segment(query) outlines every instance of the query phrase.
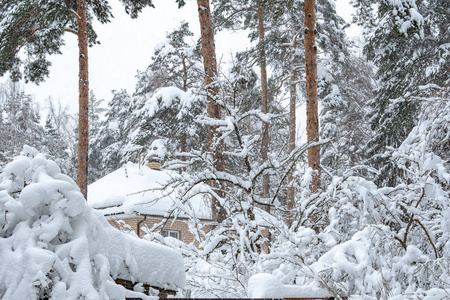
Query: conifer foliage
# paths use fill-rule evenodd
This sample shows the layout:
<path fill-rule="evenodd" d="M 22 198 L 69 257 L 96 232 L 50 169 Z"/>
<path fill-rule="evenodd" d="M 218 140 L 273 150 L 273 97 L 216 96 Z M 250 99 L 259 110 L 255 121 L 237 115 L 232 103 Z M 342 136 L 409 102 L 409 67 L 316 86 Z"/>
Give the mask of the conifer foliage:
<path fill-rule="evenodd" d="M 420 110 L 421 102 L 426 99 L 435 97 L 444 86 L 448 75 L 448 60 L 449 50 L 447 46 L 450 39 L 450 33 L 448 29 L 448 15 L 449 5 L 447 1 L 354 1 L 358 10 L 359 23 L 364 27 L 367 41 L 365 48 L 368 58 L 377 66 L 377 74 L 378 86 L 375 92 L 375 96 L 370 103 L 370 127 L 377 132 L 368 143 L 366 149 L 370 156 L 370 164 L 381 171 L 377 180 L 391 184 L 397 183 L 402 174 L 401 170 L 396 169 L 393 163 L 389 161 L 388 147 L 398 147 L 417 123 Z M 375 15 L 370 10 L 379 12 Z"/>

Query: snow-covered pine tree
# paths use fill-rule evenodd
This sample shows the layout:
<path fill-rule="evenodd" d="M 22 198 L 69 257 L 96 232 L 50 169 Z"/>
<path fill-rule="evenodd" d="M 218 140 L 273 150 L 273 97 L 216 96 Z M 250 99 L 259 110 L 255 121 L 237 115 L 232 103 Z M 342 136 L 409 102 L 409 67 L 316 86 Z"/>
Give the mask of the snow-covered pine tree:
<path fill-rule="evenodd" d="M 218 121 L 222 119 L 221 114 L 221 109 L 216 98 L 218 90 L 215 85 L 218 75 L 218 70 L 214 34 L 214 26 L 210 4 L 210 0 L 197 0 L 198 13 L 200 26 L 201 40 L 202 58 L 203 58 L 205 93 L 207 101 L 207 114 L 209 118 L 214 119 Z M 209 156 L 212 161 L 216 170 L 224 170 L 226 166 L 223 154 L 223 140 L 220 131 L 218 131 L 218 126 L 213 123 L 208 123 L 208 132 Z M 224 195 L 224 186 L 220 186 L 220 183 L 215 180 L 211 180 L 210 183 L 216 190 L 211 201 L 212 218 L 220 224 L 225 218 L 225 211 L 220 200 Z"/>
<path fill-rule="evenodd" d="M 40 124 L 40 115 L 38 106 L 32 99 L 30 95 L 26 95 L 19 83 L 11 82 L 11 81 L 1 86 L 2 102 L 2 121 L 0 135 L 1 144 L 0 145 L 0 151 L 3 157 L 0 166 L 4 166 L 6 162 L 16 155 L 18 155 L 21 148 L 26 143 L 35 145 L 38 148 L 42 148 L 42 143 L 44 135 L 44 129 Z"/>
<path fill-rule="evenodd" d="M 124 159 L 128 161 L 137 161 L 137 154 L 140 148 L 142 161 L 145 162 L 149 157 L 151 151 L 150 146 L 153 141 L 157 139 L 164 140 L 168 151 L 167 159 L 171 161 L 172 168 L 183 168 L 183 164 L 185 153 L 194 150 L 201 151 L 207 148 L 207 132 L 206 127 L 196 122 L 197 117 L 205 113 L 206 107 L 205 101 L 191 90 L 186 92 L 176 87 L 164 87 L 154 91 L 153 95 L 147 99 L 142 97 L 134 98 L 138 100 L 133 105 L 137 108 L 133 110 L 131 118 L 138 121 L 131 133 L 130 141 L 123 150 Z"/>
<path fill-rule="evenodd" d="M 142 72 L 138 71 L 138 81 L 135 92 L 132 96 L 143 96 L 148 98 L 158 88 L 163 87 L 174 86 L 184 91 L 197 86 L 201 80 L 202 70 L 201 51 L 198 44 L 192 40 L 193 34 L 189 28 L 189 23 L 183 21 L 180 25 L 172 31 L 166 34 L 166 40 L 159 43 L 155 48 L 155 52 L 152 58 L 151 64 Z"/>
<path fill-rule="evenodd" d="M 345 172 L 354 167 L 357 167 L 354 174 L 362 174 L 368 169 L 362 166 L 367 158 L 364 148 L 368 140 L 373 136 L 367 118 L 367 114 L 369 110 L 368 102 L 373 96 L 374 82 L 374 70 L 370 63 L 363 58 L 350 55 L 342 59 L 343 63 L 336 64 L 331 62 L 330 70 L 333 75 L 331 80 L 324 87 L 324 93 L 328 94 L 321 101 L 322 105 L 320 114 L 321 126 L 321 137 L 329 141 L 321 147 L 321 162 L 322 166 L 327 172 L 340 176 Z"/>
<path fill-rule="evenodd" d="M 202 113 L 203 105 L 199 98 L 192 96 L 183 97 L 178 91 L 173 96 L 173 107 L 168 107 L 164 105 L 156 105 L 151 112 L 145 108 L 148 102 L 156 103 L 154 99 L 160 88 L 175 87 L 190 94 L 197 93 L 189 90 L 200 87 L 203 74 L 200 49 L 198 44 L 189 39 L 193 36 L 188 23 L 183 21 L 180 26 L 167 34 L 166 39 L 155 48 L 155 53 L 152 58 L 152 62 L 147 68 L 145 72 L 138 73 L 138 82 L 133 96 L 135 100 L 133 106 L 133 112 L 135 117 L 140 119 L 139 128 L 139 133 L 134 134 L 132 143 L 143 150 L 143 158 L 153 140 L 161 138 L 167 139 L 167 146 L 172 159 L 176 153 L 188 152 L 194 146 L 203 145 L 206 133 L 202 134 L 201 130 L 193 120 L 197 114 Z M 133 149 L 125 155 L 130 158 L 137 155 Z M 158 96 L 161 102 L 162 93 Z M 183 160 L 184 156 L 178 157 Z"/>
<path fill-rule="evenodd" d="M 90 144 L 92 144 L 92 140 L 96 137 L 99 132 L 101 128 L 101 118 L 102 114 L 107 110 L 101 106 L 105 99 L 97 99 L 93 91 L 91 89 L 89 100 L 89 130 Z M 92 182 L 101 177 L 101 174 L 104 174 L 101 168 L 99 168 L 99 159 L 101 155 L 102 149 L 95 147 L 91 147 L 89 154 L 89 165 L 88 184 L 92 183 Z"/>
<path fill-rule="evenodd" d="M 108 107 L 105 116 L 106 118 L 101 123 L 100 129 L 96 135 L 92 137 L 92 143 L 91 152 L 94 157 L 91 161 L 94 167 L 99 173 L 92 176 L 93 181 L 112 172 L 120 167 L 124 163 L 123 150 L 129 142 L 131 138 L 131 132 L 135 129 L 138 122 L 133 116 L 131 108 L 133 98 L 124 90 L 113 91 L 113 97 L 108 103 Z"/>
<path fill-rule="evenodd" d="M 148 68 L 154 72 L 160 72 L 165 75 L 160 76 L 165 78 L 164 83 L 158 87 L 173 86 L 185 91 L 197 86 L 198 87 L 201 80 L 202 70 L 201 51 L 198 44 L 192 39 L 194 35 L 190 29 L 188 22 L 184 21 L 171 32 L 166 35 L 167 40 L 161 43 L 155 48 L 155 52 L 152 58 L 152 63 Z"/>
<path fill-rule="evenodd" d="M 377 181 L 391 184 L 398 183 L 403 173 L 389 160 L 390 155 L 387 151 L 392 147 L 398 147 L 416 124 L 422 101 L 435 97 L 444 86 L 445 78 L 448 78 L 449 48 L 444 46 L 450 39 L 450 33 L 448 29 L 448 1 L 415 1 L 411 0 L 393 1 L 353 1 L 358 10 L 358 16 L 359 24 L 365 28 L 366 45 L 364 49 L 369 60 L 373 61 L 377 69 L 378 86 L 371 104 L 370 121 L 371 127 L 378 132 L 368 143 L 366 150 L 370 156 L 370 164 L 380 170 Z"/>
<path fill-rule="evenodd" d="M 97 173 L 91 173 L 92 181 L 114 170 L 127 161 L 138 161 L 139 151 L 141 151 L 142 162 L 146 159 L 146 154 L 152 141 L 156 139 L 167 139 L 167 145 L 171 159 L 180 153 L 198 146 L 202 146 L 206 133 L 202 133 L 198 124 L 193 121 L 194 117 L 202 112 L 204 104 L 188 90 L 198 85 L 201 77 L 201 59 L 197 44 L 188 39 L 193 35 L 189 28 L 188 23 L 182 22 L 179 27 L 168 33 L 165 41 L 161 42 L 155 49 L 155 53 L 152 57 L 152 62 L 144 72 L 138 72 L 138 80 L 133 96 L 128 95 L 125 91 L 115 92 L 113 98 L 108 104 L 106 119 L 102 121 L 100 132 L 93 137 L 90 162 Z M 164 90 L 178 91 L 173 94 L 161 92 L 158 95 L 158 88 L 172 87 Z M 163 96 L 167 96 L 171 99 L 162 101 Z M 108 150 L 108 154 L 104 152 L 105 146 Z M 168 100 L 172 106 L 166 106 Z M 191 96 L 184 97 L 185 92 Z"/>

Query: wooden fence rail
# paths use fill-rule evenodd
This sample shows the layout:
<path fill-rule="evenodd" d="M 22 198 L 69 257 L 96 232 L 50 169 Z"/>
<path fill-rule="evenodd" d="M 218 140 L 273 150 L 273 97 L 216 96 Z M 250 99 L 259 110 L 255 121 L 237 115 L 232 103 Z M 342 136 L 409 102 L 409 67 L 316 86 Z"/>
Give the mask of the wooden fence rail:
<path fill-rule="evenodd" d="M 326 298 L 320 297 L 310 297 L 308 298 L 173 298 L 171 299 L 178 300 L 216 300 L 220 299 L 227 300 L 335 300 L 338 298 L 332 297 L 324 297 Z M 143 300 L 140 298 L 126 298 L 126 300 Z M 167 300 L 167 298 L 160 298 L 160 300 Z M 345 300 L 348 298 L 340 298 Z"/>

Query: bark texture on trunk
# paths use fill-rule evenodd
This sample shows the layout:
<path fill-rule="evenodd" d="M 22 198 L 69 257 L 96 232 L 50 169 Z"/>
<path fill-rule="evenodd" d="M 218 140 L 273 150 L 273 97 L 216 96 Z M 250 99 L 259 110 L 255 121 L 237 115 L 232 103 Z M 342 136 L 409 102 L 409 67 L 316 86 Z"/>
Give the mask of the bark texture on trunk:
<path fill-rule="evenodd" d="M 78 128 L 79 132 L 78 147 L 77 181 L 77 184 L 85 198 L 87 199 L 87 187 L 88 165 L 88 149 L 89 109 L 89 88 L 88 65 L 88 42 L 87 35 L 86 12 L 86 0 L 77 0 L 77 6 L 78 36 L 79 58 L 79 121 Z"/>
<path fill-rule="evenodd" d="M 260 45 L 259 54 L 260 65 L 261 81 L 261 111 L 266 114 L 268 111 L 268 91 L 267 74 L 266 63 L 265 42 L 264 13 L 263 0 L 258 0 L 258 29 Z M 261 156 L 264 163 L 268 160 L 269 144 L 269 124 L 263 121 L 262 124 Z M 270 178 L 268 174 L 264 174 L 263 177 L 263 198 L 270 198 Z M 270 211 L 270 206 L 266 206 L 265 209 L 266 211 Z"/>
<path fill-rule="evenodd" d="M 291 153 L 295 150 L 296 144 L 296 111 L 297 89 L 296 90 L 297 85 L 296 81 L 297 81 L 298 72 L 296 69 L 296 64 L 297 62 L 295 54 L 296 47 L 295 42 L 291 53 L 292 57 L 291 61 L 292 65 L 290 83 L 290 91 L 289 114 L 289 152 Z M 288 180 L 289 185 L 287 193 L 287 207 L 289 211 L 288 218 L 288 225 L 292 224 L 293 213 L 292 212 L 295 206 L 295 189 L 292 185 L 294 180 L 293 173 L 295 170 L 295 166 L 289 171 Z M 290 163 L 294 163 L 293 158 Z"/>
<path fill-rule="evenodd" d="M 319 142 L 319 128 L 318 109 L 317 80 L 317 47 L 315 43 L 316 30 L 315 27 L 315 0 L 305 0 L 305 22 L 304 26 L 305 34 L 304 44 L 305 48 L 306 85 L 307 118 L 307 142 Z M 320 146 L 316 146 L 308 149 L 308 164 L 314 171 L 310 188 L 312 193 L 317 192 L 320 186 Z"/>
<path fill-rule="evenodd" d="M 183 91 L 187 93 L 188 68 L 187 70 L 186 59 L 185 57 L 182 58 L 183 76 Z M 180 142 L 180 152 L 185 153 L 187 149 L 187 138 L 185 134 L 182 134 Z M 186 161 L 186 158 L 183 154 L 180 158 L 181 161 L 184 162 Z M 180 168 L 180 174 L 186 171 L 186 169 L 187 168 L 184 167 Z"/>
<path fill-rule="evenodd" d="M 220 107 L 216 104 L 215 99 L 217 92 L 217 88 L 213 85 L 217 74 L 217 64 L 215 51 L 214 34 L 214 30 L 211 16 L 209 0 L 197 0 L 201 31 L 202 51 L 205 75 L 205 83 L 207 91 L 207 97 L 208 105 L 207 109 L 209 118 L 220 119 L 221 117 Z M 214 144 L 220 134 L 217 129 L 217 126 L 208 126 L 209 149 L 212 154 L 215 169 L 219 171 L 224 171 L 224 161 L 222 153 L 223 144 Z M 216 198 L 212 198 L 212 217 L 214 221 L 221 222 L 225 219 L 226 215 L 225 211 Z M 217 181 L 211 181 L 211 185 L 216 191 L 220 197 L 224 196 Z"/>
<path fill-rule="evenodd" d="M 181 140 L 180 151 L 183 153 L 187 152 L 186 151 L 187 140 L 186 135 L 182 135 Z M 181 169 L 180 167 L 180 174 L 184 172 L 186 172 L 186 167 L 182 167 Z M 181 161 L 184 162 L 186 161 L 186 158 L 183 154 L 180 158 Z"/>

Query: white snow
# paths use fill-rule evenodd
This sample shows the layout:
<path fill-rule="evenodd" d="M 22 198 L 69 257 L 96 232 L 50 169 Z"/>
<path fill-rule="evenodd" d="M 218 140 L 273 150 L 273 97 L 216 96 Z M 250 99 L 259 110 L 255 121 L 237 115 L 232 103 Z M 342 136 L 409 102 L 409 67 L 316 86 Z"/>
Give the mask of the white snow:
<path fill-rule="evenodd" d="M 248 284 L 248 294 L 250 298 L 284 298 L 283 284 L 278 280 L 278 278 L 273 275 L 264 273 L 254 275 L 249 279 Z"/>
<path fill-rule="evenodd" d="M 147 154 L 149 155 L 147 156 L 155 155 L 159 158 L 163 160 L 167 153 L 167 149 L 163 140 L 157 139 L 152 142 L 149 148 L 150 149 Z"/>
<path fill-rule="evenodd" d="M 332 296 L 331 293 L 326 290 L 312 286 L 284 285 L 275 275 L 264 273 L 260 273 L 252 276 L 248 282 L 248 296 L 251 298 L 271 298 L 275 299 L 292 298 L 327 298 Z"/>
<path fill-rule="evenodd" d="M 147 100 L 143 109 L 146 110 L 148 116 L 154 115 L 158 109 L 170 107 L 175 100 L 177 99 L 181 100 L 185 95 L 186 93 L 180 89 L 176 87 L 163 87 L 156 90 L 150 99 Z"/>

